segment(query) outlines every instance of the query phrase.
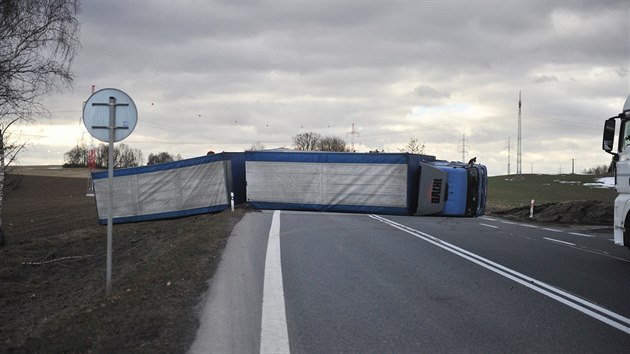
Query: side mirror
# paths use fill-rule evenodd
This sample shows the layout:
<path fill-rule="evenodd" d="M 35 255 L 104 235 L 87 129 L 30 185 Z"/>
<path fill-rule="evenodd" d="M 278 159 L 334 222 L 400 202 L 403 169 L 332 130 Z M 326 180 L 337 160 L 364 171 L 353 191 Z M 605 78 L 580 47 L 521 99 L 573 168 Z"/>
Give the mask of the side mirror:
<path fill-rule="evenodd" d="M 603 134 L 602 149 L 610 154 L 612 152 L 614 144 L 615 131 L 616 123 L 614 118 L 607 119 L 605 122 Z"/>

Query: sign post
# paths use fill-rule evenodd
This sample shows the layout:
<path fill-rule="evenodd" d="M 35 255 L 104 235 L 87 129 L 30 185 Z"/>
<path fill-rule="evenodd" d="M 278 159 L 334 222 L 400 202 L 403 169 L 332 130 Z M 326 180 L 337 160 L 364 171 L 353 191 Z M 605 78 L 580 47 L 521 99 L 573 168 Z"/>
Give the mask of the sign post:
<path fill-rule="evenodd" d="M 113 191 L 114 149 L 114 142 L 122 140 L 131 134 L 137 122 L 137 110 L 133 101 L 128 95 L 121 91 L 116 89 L 104 89 L 92 94 L 84 106 L 83 117 L 84 123 L 88 131 L 92 136 L 101 141 L 107 141 L 109 145 L 108 152 L 108 189 L 107 242 L 106 288 L 106 296 L 110 298 L 112 289 L 111 283 L 112 269 L 113 217 L 113 203 L 114 195 Z M 122 126 L 118 126 L 117 121 L 117 112 L 119 107 L 124 108 L 118 112 L 122 122 Z M 95 108 L 104 106 L 109 108 L 107 114 L 104 114 L 104 110 Z M 103 102 L 105 98 L 108 98 L 108 102 Z"/>

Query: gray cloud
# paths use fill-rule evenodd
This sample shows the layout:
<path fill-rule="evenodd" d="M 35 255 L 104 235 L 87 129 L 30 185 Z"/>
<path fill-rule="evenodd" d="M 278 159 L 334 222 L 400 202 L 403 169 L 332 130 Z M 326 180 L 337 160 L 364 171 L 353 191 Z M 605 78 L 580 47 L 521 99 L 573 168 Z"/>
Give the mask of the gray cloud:
<path fill-rule="evenodd" d="M 504 174 L 506 158 L 501 154 L 509 136 L 515 142 L 518 92 L 523 91 L 525 154 L 541 171 L 556 172 L 561 159 L 573 153 L 583 157 L 584 168 L 607 161 L 608 157 L 599 150 L 602 119 L 617 113 L 630 89 L 628 78 L 629 43 L 628 2 L 616 1 L 553 2 L 488 2 L 482 1 L 424 2 L 318 1 L 278 2 L 131 1 L 127 2 L 85 1 L 81 20 L 83 49 L 74 67 L 77 77 L 74 91 L 48 98 L 50 111 L 77 113 L 54 113 L 54 124 L 76 124 L 82 102 L 88 98 L 90 86 L 121 88 L 133 97 L 139 108 L 139 126 L 127 143 L 150 153 L 165 149 L 191 158 L 208 150 L 242 150 L 259 140 L 269 147 L 291 144 L 291 136 L 306 130 L 344 137 L 356 123 L 364 149 L 403 146 L 413 136 L 426 143 L 427 151 L 446 159 L 460 159 L 457 144 L 465 132 L 472 151 L 493 170 Z M 69 137 L 68 151 L 78 137 Z"/>
<path fill-rule="evenodd" d="M 559 81 L 557 77 L 554 75 L 550 75 L 540 74 L 542 75 L 538 75 L 534 76 L 533 81 L 536 83 L 555 82 L 557 82 Z"/>

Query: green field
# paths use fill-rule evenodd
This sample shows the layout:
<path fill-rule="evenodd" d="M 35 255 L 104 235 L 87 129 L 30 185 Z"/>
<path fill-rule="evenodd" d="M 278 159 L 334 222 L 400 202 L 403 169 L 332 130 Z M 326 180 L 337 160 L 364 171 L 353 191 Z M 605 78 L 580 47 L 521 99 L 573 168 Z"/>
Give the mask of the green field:
<path fill-rule="evenodd" d="M 528 206 L 533 198 L 538 205 L 545 203 L 579 200 L 594 200 L 612 203 L 617 194 L 614 188 L 599 188 L 583 185 L 587 183 L 592 183 L 603 176 L 565 174 L 561 175 L 550 175 L 524 174 L 522 175 L 513 175 L 489 177 L 488 186 L 488 210 L 494 210 Z"/>

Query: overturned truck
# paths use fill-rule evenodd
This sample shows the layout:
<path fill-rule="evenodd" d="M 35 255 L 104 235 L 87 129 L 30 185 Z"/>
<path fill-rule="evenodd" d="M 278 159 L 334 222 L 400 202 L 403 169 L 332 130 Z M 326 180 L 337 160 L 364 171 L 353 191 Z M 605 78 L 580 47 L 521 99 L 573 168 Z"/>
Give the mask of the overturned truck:
<path fill-rule="evenodd" d="M 229 207 L 232 195 L 236 204 L 247 202 L 255 208 L 391 214 L 402 215 L 481 216 L 485 211 L 487 188 L 487 170 L 482 164 L 439 161 L 434 156 L 401 153 L 374 154 L 321 152 L 290 152 L 259 151 L 239 153 L 222 153 L 151 166 L 114 170 L 113 222 L 120 223 L 178 217 L 224 210 Z M 99 222 L 107 223 L 107 172 L 96 172 L 93 176 Z"/>

